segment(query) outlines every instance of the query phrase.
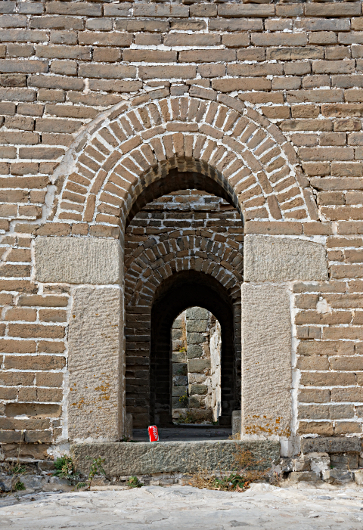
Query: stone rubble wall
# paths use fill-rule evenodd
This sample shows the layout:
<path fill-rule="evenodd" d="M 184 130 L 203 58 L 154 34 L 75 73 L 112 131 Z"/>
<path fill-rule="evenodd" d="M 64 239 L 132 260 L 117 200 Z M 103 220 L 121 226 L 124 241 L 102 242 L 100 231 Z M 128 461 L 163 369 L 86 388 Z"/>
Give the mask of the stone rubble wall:
<path fill-rule="evenodd" d="M 20 442 L 22 457 L 46 458 L 49 445 L 68 440 L 67 408 L 68 400 L 68 335 L 74 284 L 41 282 L 35 277 L 33 245 L 38 236 L 118 238 L 125 224 L 127 198 L 140 192 L 123 188 L 117 172 L 106 178 L 116 154 L 124 160 L 123 175 L 133 182 L 152 164 L 159 167 L 187 166 L 208 173 L 211 166 L 230 178 L 237 202 L 243 206 L 245 233 L 317 241 L 325 246 L 328 265 L 328 279 L 316 281 L 292 281 L 288 287 L 292 311 L 293 409 L 292 431 L 302 436 L 329 436 L 362 435 L 363 403 L 363 301 L 363 203 L 362 2 L 244 4 L 239 2 L 214 3 L 74 2 L 48 1 L 20 2 L 0 0 L 0 198 L 1 262 L 0 387 L 0 440 L 4 454 L 16 457 Z M 77 145 L 59 168 L 66 151 L 77 137 Z M 108 110 L 124 102 L 124 110 Z M 102 134 L 95 131 L 104 118 Z"/>
<path fill-rule="evenodd" d="M 174 322 L 172 329 L 172 370 L 173 376 L 172 397 L 173 419 L 179 422 L 198 423 L 209 422 L 216 422 L 221 414 L 221 328 L 219 323 L 213 315 L 205 309 L 198 307 L 193 307 L 184 311 Z"/>

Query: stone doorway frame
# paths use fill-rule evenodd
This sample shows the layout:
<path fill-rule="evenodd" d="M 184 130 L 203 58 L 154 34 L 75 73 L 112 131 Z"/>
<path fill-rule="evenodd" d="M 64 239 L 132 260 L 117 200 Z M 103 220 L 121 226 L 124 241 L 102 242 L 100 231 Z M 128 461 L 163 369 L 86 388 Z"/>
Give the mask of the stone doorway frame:
<path fill-rule="evenodd" d="M 72 442 L 93 441 L 119 441 L 124 434 L 125 424 L 124 351 L 122 273 L 122 248 L 119 241 L 92 237 L 37 237 L 35 243 L 36 280 L 47 283 L 64 283 L 72 285 L 72 303 L 70 319 L 68 348 L 69 392 L 67 396 L 68 437 Z M 292 281 L 327 280 L 327 265 L 324 245 L 297 237 L 263 236 L 249 234 L 245 238 L 244 273 L 245 282 L 242 286 L 242 436 L 290 438 L 293 433 L 292 364 L 292 315 L 290 297 Z"/>

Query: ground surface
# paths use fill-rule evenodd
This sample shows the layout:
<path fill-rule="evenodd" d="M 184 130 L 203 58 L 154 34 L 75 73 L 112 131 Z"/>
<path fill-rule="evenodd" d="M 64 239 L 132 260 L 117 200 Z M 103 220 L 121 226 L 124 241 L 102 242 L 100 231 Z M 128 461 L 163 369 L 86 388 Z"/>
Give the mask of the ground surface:
<path fill-rule="evenodd" d="M 232 434 L 232 429 L 216 426 L 192 425 L 185 425 L 181 426 L 176 426 L 169 428 L 158 428 L 160 442 L 167 441 L 192 441 L 215 440 L 228 440 Z M 133 429 L 133 439 L 136 441 L 149 441 L 147 429 Z"/>
<path fill-rule="evenodd" d="M 341 487 L 325 485 L 318 488 L 300 483 L 299 485 L 279 488 L 264 484 L 254 484 L 246 493 L 233 493 L 204 490 L 180 486 L 166 487 L 152 486 L 139 489 L 115 491 L 98 491 L 57 494 L 52 493 L 23 496 L 18 502 L 12 497 L 0 499 L 0 530 L 40 530 L 85 528 L 90 529 L 109 530 L 126 528 L 132 530 L 171 529 L 226 530 L 232 528 L 244 527 L 253 529 L 280 530 L 342 529 L 363 530 L 363 488 L 355 486 Z M 5 506 L 5 502 L 17 503 Z"/>

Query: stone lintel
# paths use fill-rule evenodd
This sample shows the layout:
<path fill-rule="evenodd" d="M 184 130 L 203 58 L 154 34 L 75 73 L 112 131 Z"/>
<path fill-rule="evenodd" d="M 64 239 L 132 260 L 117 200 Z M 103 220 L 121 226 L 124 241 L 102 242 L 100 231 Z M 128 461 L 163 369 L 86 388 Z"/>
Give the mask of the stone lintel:
<path fill-rule="evenodd" d="M 89 468 L 89 457 L 94 458 L 101 457 L 105 459 L 104 466 L 107 476 L 119 476 L 142 475 L 160 473 L 193 473 L 201 469 L 206 470 L 233 470 L 235 466 L 235 454 L 241 451 L 251 451 L 257 460 L 264 461 L 267 468 L 273 462 L 277 462 L 280 457 L 280 442 L 266 440 L 250 441 L 222 440 L 223 441 L 158 442 L 154 443 L 144 442 L 134 443 L 130 442 L 112 443 L 92 443 L 76 444 L 71 447 L 71 452 L 74 457 L 77 469 L 87 475 Z"/>
<path fill-rule="evenodd" d="M 70 237 L 38 237 L 35 241 L 35 279 L 41 282 L 49 283 L 92 284 L 99 285 L 116 284 L 120 282 L 121 262 L 121 248 L 118 240 L 89 237 Z"/>
<path fill-rule="evenodd" d="M 114 287 L 103 287 L 99 288 L 85 287 L 75 288 L 69 328 L 69 351 L 68 356 L 69 378 L 68 411 L 68 430 L 70 441 L 92 440 L 115 441 L 121 439 L 124 422 L 122 406 L 124 402 L 124 360 L 121 354 L 121 339 L 123 327 L 121 289 Z"/>
<path fill-rule="evenodd" d="M 275 435 L 286 437 L 290 436 L 290 428 L 292 413 L 291 387 L 292 383 L 291 356 L 292 349 L 290 305 L 288 289 L 284 286 L 277 286 L 269 284 L 251 284 L 245 283 L 242 287 L 242 434 L 268 436 Z"/>
<path fill-rule="evenodd" d="M 285 238 L 273 236 L 254 235 L 250 234 L 245 236 L 244 245 L 244 281 L 249 282 L 280 282 L 295 281 L 313 281 L 328 280 L 328 275 L 326 253 L 324 245 L 319 243 L 297 238 Z"/>

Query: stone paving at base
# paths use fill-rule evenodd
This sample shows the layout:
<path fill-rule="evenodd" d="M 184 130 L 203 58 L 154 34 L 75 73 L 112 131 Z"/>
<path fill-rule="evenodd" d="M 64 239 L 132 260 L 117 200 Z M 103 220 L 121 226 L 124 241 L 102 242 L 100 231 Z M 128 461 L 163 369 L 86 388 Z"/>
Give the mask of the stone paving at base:
<path fill-rule="evenodd" d="M 340 487 L 325 484 L 318 487 L 301 483 L 294 486 L 276 487 L 266 484 L 253 484 L 249 490 L 243 493 L 234 493 L 195 489 L 189 486 L 174 486 L 168 487 L 152 486 L 129 490 L 99 490 L 87 492 L 73 492 L 61 494 L 49 493 L 21 496 L 18 501 L 13 497 L 0 498 L 0 529 L 22 530 L 65 529 L 83 528 L 105 530 L 128 529 L 132 530 L 171 529 L 226 530 L 240 527 L 271 530 L 309 530 L 313 529 L 354 530 L 363 530 L 363 488 L 358 486 Z"/>

